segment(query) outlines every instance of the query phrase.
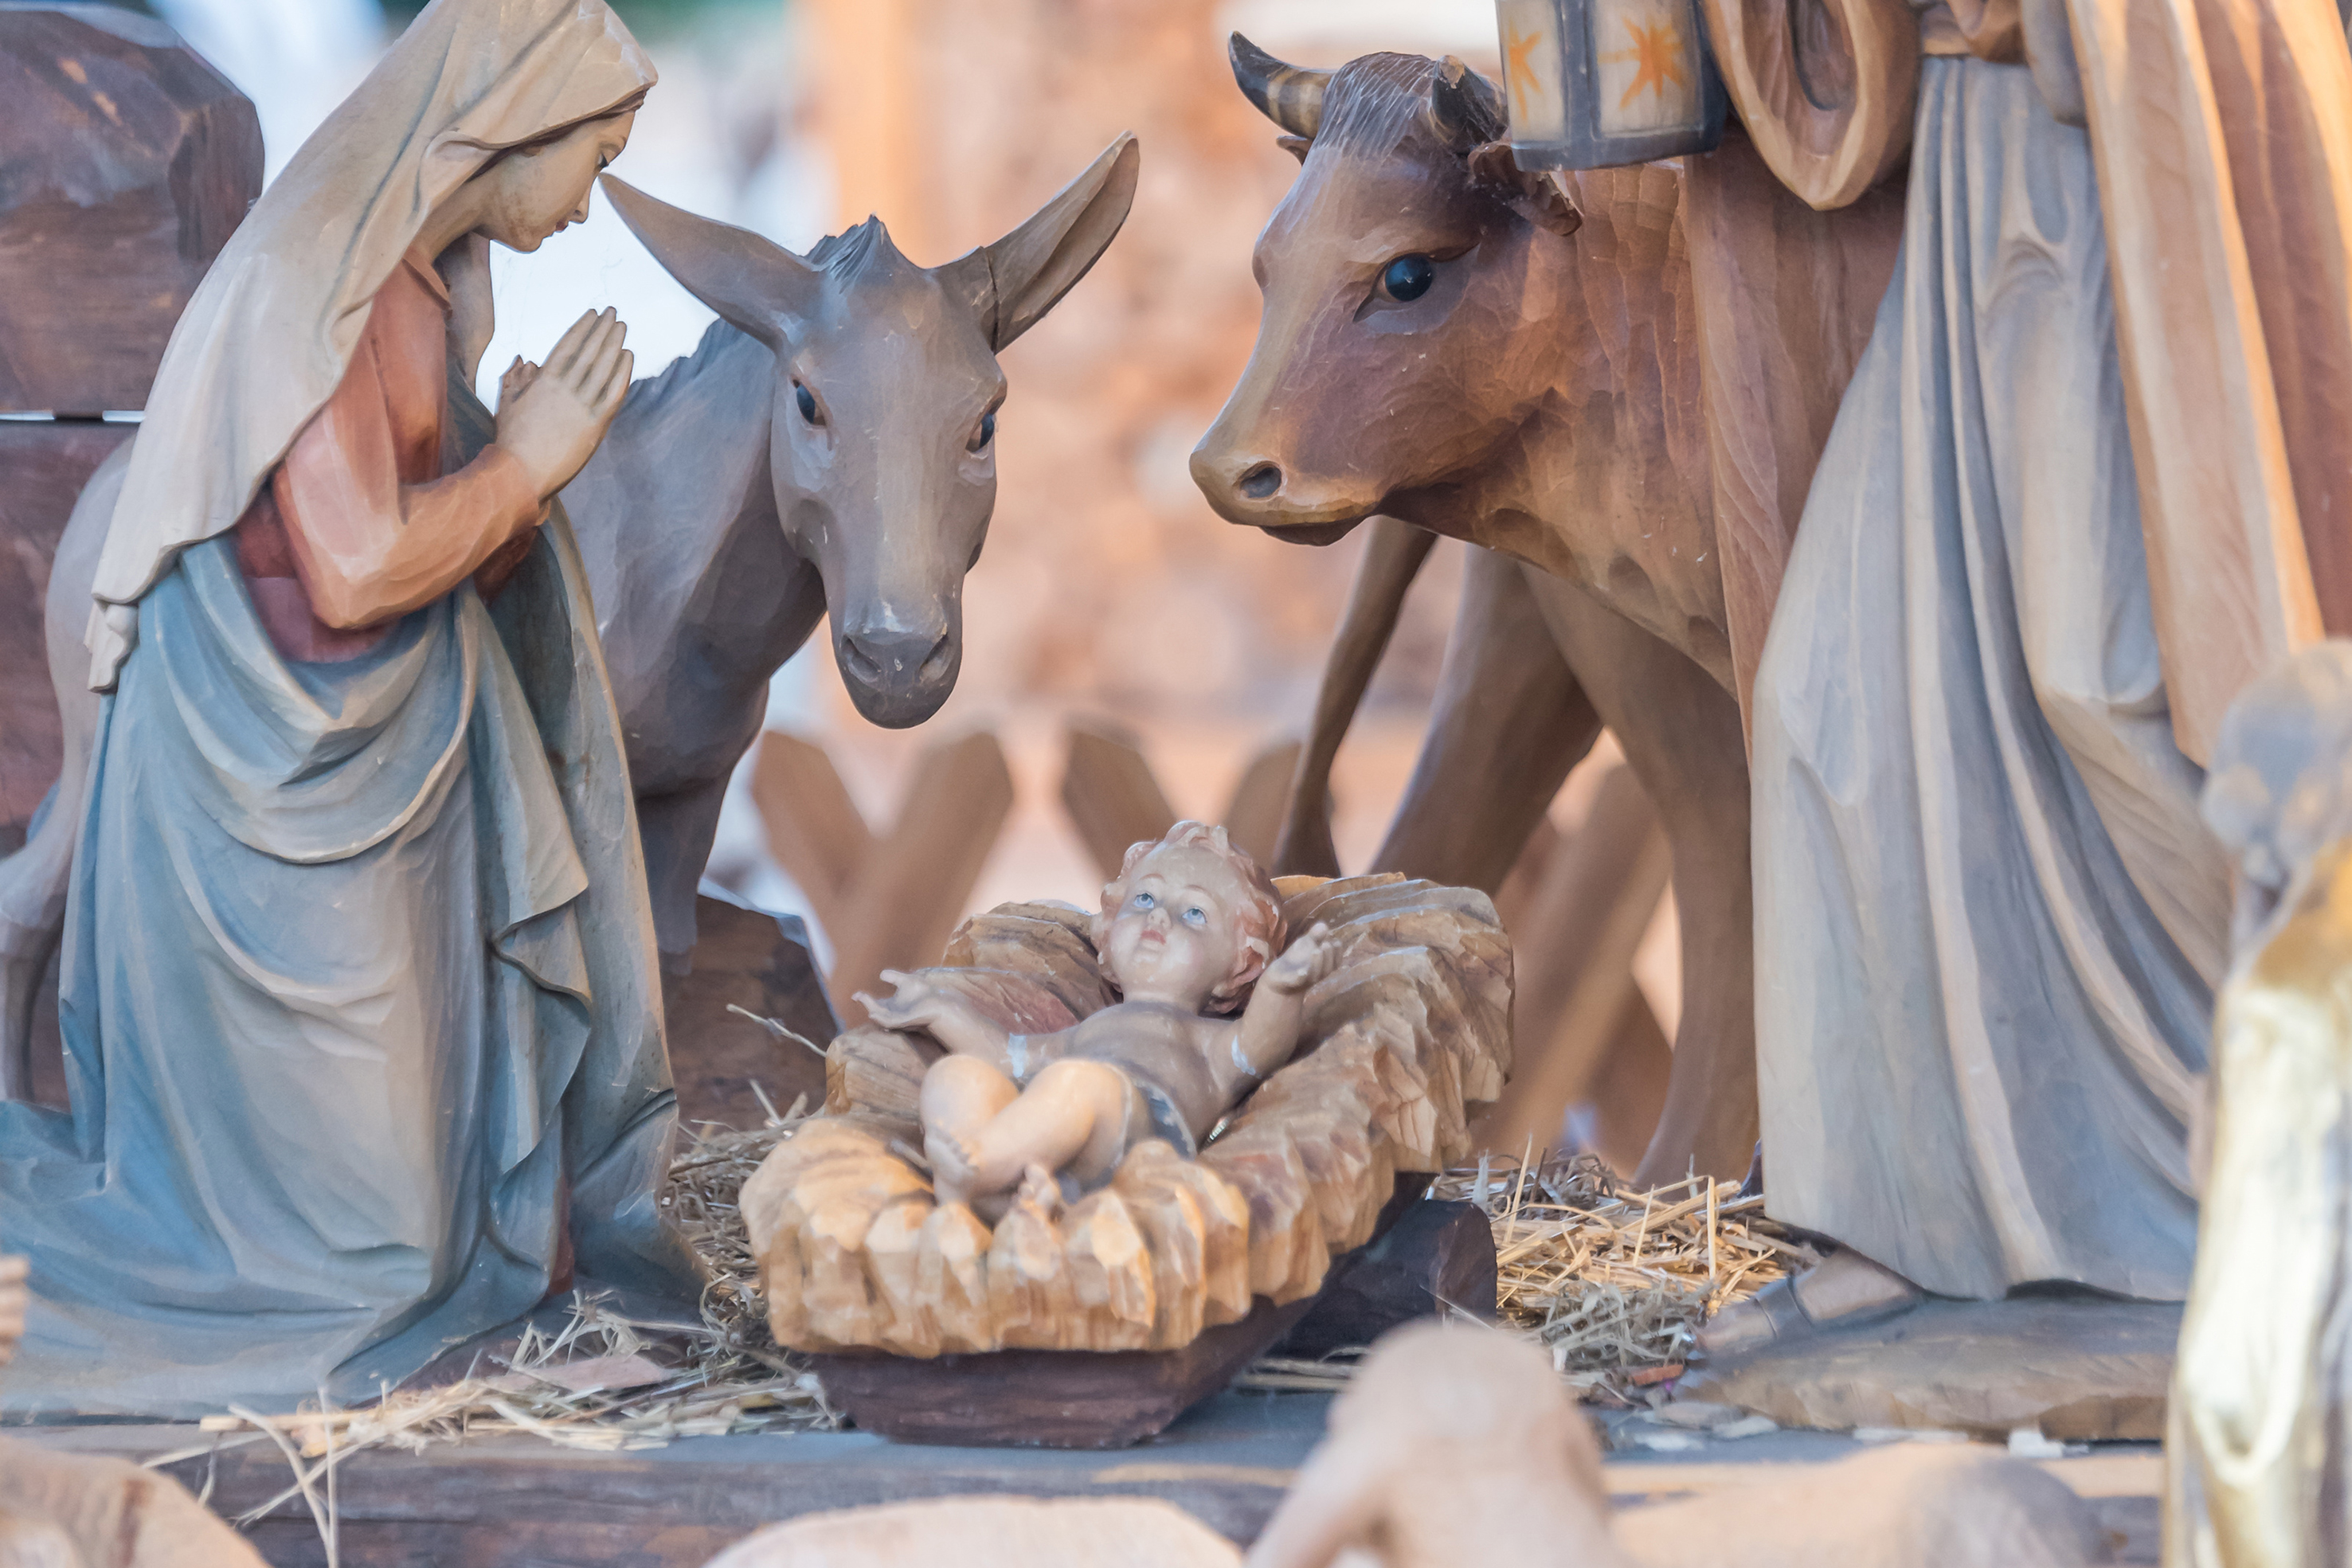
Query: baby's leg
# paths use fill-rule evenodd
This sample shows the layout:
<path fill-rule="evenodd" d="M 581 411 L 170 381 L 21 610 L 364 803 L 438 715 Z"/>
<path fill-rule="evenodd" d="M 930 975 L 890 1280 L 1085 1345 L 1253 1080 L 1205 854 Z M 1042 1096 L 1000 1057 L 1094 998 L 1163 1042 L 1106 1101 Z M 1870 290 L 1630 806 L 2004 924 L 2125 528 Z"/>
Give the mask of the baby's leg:
<path fill-rule="evenodd" d="M 961 1144 L 971 1172 L 970 1191 L 980 1193 L 1003 1192 L 1016 1186 L 1033 1163 L 1055 1172 L 1072 1166 L 1082 1178 L 1092 1179 L 1114 1167 L 1123 1148 L 1129 1082 L 1118 1070 L 1092 1061 L 1061 1061 L 1047 1067 L 1013 1100 Z"/>
<path fill-rule="evenodd" d="M 971 1159 L 971 1146 L 982 1129 L 1018 1097 L 1021 1092 L 1010 1077 L 980 1057 L 949 1054 L 927 1071 L 919 1092 L 919 1114 L 925 1135 L 925 1154 L 933 1169 L 935 1197 L 940 1203 L 969 1202 L 977 1191 L 987 1190 L 977 1184 Z"/>

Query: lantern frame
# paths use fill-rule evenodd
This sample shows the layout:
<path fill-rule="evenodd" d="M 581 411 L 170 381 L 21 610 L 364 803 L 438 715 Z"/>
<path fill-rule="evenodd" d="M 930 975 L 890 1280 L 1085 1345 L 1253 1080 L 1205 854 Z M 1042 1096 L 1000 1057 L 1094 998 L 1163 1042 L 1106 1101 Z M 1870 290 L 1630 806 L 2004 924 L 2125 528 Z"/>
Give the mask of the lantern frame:
<path fill-rule="evenodd" d="M 1618 166 L 1710 151 L 1720 143 L 1727 118 L 1728 98 L 1707 37 L 1700 0 L 1495 0 L 1514 159 L 1523 167 L 1575 170 Z M 1637 75 L 1635 92 L 1653 68 L 1648 47 L 1659 47 L 1654 25 L 1674 26 L 1681 52 L 1675 62 L 1695 72 L 1694 113 L 1664 125 L 1607 129 L 1601 68 L 1633 60 Z M 1559 101 L 1558 114 L 1548 113 L 1525 89 L 1548 87 Z M 1621 27 L 1631 36 L 1627 40 L 1612 37 Z"/>

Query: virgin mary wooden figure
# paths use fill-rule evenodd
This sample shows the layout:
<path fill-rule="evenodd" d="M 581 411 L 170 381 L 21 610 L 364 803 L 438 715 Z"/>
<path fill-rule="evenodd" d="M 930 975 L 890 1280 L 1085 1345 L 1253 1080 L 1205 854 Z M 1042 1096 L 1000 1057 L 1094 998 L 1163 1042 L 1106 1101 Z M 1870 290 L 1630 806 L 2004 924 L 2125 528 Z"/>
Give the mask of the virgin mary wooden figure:
<path fill-rule="evenodd" d="M 690 1295 L 695 1266 L 656 1206 L 674 1119 L 645 881 L 615 717 L 576 552 L 553 497 L 593 452 L 627 386 L 631 364 L 610 315 L 583 318 L 541 367 L 509 371 L 495 423 L 467 389 L 489 332 L 487 242 L 528 251 L 583 214 L 595 171 L 620 151 L 656 72 L 603 0 L 435 0 L 265 193 L 204 281 L 169 345 L 102 549 L 88 639 L 103 705 L 73 864 L 60 989 L 71 1112 L 0 1104 L 0 1235 L 30 1257 L 33 1301 L 8 1407 L 187 1415 L 236 1401 L 283 1407 L 320 1391 L 367 1395 L 457 1342 L 526 1312 L 569 1275 Z"/>

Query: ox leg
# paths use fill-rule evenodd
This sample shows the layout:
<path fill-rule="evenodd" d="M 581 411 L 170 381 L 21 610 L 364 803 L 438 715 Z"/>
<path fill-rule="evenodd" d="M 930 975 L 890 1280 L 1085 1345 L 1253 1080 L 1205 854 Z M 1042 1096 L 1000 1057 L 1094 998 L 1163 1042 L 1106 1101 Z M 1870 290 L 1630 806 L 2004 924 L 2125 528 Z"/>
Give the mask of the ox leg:
<path fill-rule="evenodd" d="M 1402 800 L 1372 867 L 1493 893 L 1500 887 L 1570 769 L 1591 748 L 1602 721 L 1560 653 L 1546 617 L 1519 564 L 1500 555 L 1473 547 L 1466 561 L 1462 599 L 1436 692 L 1432 724 Z"/>
<path fill-rule="evenodd" d="M 726 777 L 654 797 L 639 797 L 636 808 L 662 968 L 671 974 L 688 974 L 697 935 L 696 898 L 709 856 L 727 787 Z"/>
<path fill-rule="evenodd" d="M 1748 775 L 1738 701 L 1691 659 L 1596 601 L 1574 584 L 1524 568 L 1522 572 L 1564 654 L 1656 808 L 1673 848 L 1673 875 L 1683 947 L 1683 1009 L 1664 1113 L 1634 1179 L 1646 1186 L 1680 1179 L 1690 1167 L 1735 1182 L 1748 1169 L 1758 1132 Z"/>
<path fill-rule="evenodd" d="M 1335 634 L 1318 692 L 1312 729 L 1297 764 L 1273 862 L 1276 874 L 1340 875 L 1340 870 L 1330 833 L 1328 781 L 1337 754 L 1394 631 L 1405 596 L 1435 541 L 1433 533 L 1382 515 L 1367 524 L 1369 538 L 1339 628 Z"/>

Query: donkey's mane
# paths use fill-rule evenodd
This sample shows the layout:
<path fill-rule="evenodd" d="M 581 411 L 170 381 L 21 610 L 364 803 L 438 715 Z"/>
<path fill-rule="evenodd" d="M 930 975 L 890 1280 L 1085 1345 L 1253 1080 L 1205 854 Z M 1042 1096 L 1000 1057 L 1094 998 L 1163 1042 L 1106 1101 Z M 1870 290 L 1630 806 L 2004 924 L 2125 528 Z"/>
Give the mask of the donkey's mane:
<path fill-rule="evenodd" d="M 827 272 L 839 280 L 845 281 L 869 267 L 905 261 L 879 216 L 873 216 L 840 234 L 824 237 L 807 253 L 807 263 Z"/>
<path fill-rule="evenodd" d="M 1424 56 L 1384 52 L 1363 55 L 1334 71 L 1326 88 L 1314 144 L 1341 151 L 1377 154 L 1390 152 L 1418 128 L 1427 131 L 1432 88 L 1442 64 Z M 1494 84 L 1475 71 L 1465 76 L 1463 99 L 1475 116 L 1477 141 L 1495 141 L 1507 134 L 1507 127 Z"/>

